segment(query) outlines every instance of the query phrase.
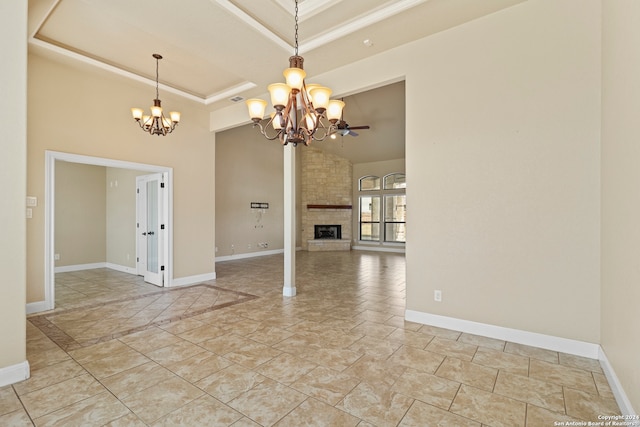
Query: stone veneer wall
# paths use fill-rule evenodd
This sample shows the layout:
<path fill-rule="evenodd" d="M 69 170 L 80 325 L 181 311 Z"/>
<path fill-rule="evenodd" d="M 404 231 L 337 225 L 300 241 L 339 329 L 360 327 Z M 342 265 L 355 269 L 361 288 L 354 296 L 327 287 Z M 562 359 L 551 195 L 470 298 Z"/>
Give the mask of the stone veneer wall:
<path fill-rule="evenodd" d="M 308 209 L 306 205 L 353 205 L 352 190 L 352 164 L 348 160 L 332 154 L 326 153 L 312 146 L 302 147 L 301 164 L 301 199 L 300 203 L 301 215 L 301 242 L 303 250 L 309 250 L 307 240 L 314 240 L 314 224 L 340 224 L 342 229 L 342 239 L 352 241 L 352 209 Z"/>

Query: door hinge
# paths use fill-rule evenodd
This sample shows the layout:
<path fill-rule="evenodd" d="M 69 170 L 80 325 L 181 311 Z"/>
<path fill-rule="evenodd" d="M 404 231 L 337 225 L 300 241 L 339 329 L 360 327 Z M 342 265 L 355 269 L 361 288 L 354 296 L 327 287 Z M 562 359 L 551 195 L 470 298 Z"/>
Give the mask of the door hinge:
<path fill-rule="evenodd" d="M 160 184 L 160 188 L 165 188 L 165 186 L 164 182 L 161 182 Z"/>
<path fill-rule="evenodd" d="M 138 194 L 140 193 L 140 189 L 138 187 L 136 190 L 137 195 Z"/>
<path fill-rule="evenodd" d="M 160 227 L 161 230 L 164 230 L 165 229 L 165 225 L 163 224 L 161 224 Z"/>
<path fill-rule="evenodd" d="M 136 262 L 139 262 L 139 257 L 137 257 L 136 260 Z"/>
<path fill-rule="evenodd" d="M 164 271 L 165 269 L 164 265 L 163 267 L 162 265 L 160 268 L 161 271 Z"/>

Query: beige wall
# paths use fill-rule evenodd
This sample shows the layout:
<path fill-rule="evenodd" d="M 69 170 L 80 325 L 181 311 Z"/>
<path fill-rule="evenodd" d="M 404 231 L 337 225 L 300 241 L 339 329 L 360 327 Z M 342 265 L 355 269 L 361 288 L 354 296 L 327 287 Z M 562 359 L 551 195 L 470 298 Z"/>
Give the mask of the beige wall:
<path fill-rule="evenodd" d="M 640 321 L 638 315 L 638 302 L 640 298 L 640 271 L 638 267 L 638 255 L 640 251 L 640 151 L 640 130 L 638 116 L 640 109 L 640 52 L 638 48 L 640 41 L 640 3 L 635 0 L 603 1 L 602 155 L 602 331 L 601 344 L 632 404 L 636 411 L 640 410 Z"/>
<path fill-rule="evenodd" d="M 0 177 L 3 184 L 0 189 L 0 197 L 2 204 L 0 211 L 0 222 L 3 226 L 0 247 L 0 269 L 2 276 L 0 283 L 0 341 L 2 349 L 0 353 L 0 369 L 10 368 L 26 361 L 26 316 L 25 312 L 26 286 L 26 241 L 25 237 L 26 223 L 25 215 L 26 179 L 26 134 L 27 84 L 26 80 L 27 58 L 26 30 L 27 26 L 27 2 L 16 0 L 0 2 L 0 50 L 4 54 L 0 71 L 0 122 L 2 126 L 0 165 Z"/>
<path fill-rule="evenodd" d="M 57 161 L 55 169 L 55 253 L 61 257 L 55 263 L 55 267 L 70 266 L 97 263 L 105 263 L 106 256 L 106 168 L 101 166 L 86 165 L 61 161 Z"/>
<path fill-rule="evenodd" d="M 149 106 L 154 94 L 152 87 L 127 80 L 85 65 L 72 67 L 31 53 L 28 68 L 28 136 L 28 166 L 27 189 L 30 194 L 44 201 L 45 177 L 45 150 L 50 150 L 174 168 L 173 217 L 174 221 L 173 240 L 174 266 L 173 279 L 214 273 L 215 212 L 214 189 L 214 168 L 215 162 L 214 139 L 208 128 L 208 113 L 203 106 L 173 95 L 160 91 L 160 98 L 168 109 L 182 111 L 182 120 L 175 132 L 165 137 L 151 136 L 141 131 L 130 117 L 130 106 Z M 44 203 L 40 203 L 27 230 L 28 302 L 44 301 Z"/>
<path fill-rule="evenodd" d="M 216 133 L 216 164 L 215 168 L 216 190 L 216 244 L 218 257 L 276 250 L 282 250 L 284 246 L 283 204 L 284 200 L 283 171 L 283 157 L 282 146 L 276 141 L 268 141 L 261 136 L 258 131 L 250 126 L 242 126 L 237 128 Z M 250 202 L 268 202 L 270 207 L 263 212 L 250 208 Z M 259 248 L 258 243 L 268 243 L 268 248 Z"/>

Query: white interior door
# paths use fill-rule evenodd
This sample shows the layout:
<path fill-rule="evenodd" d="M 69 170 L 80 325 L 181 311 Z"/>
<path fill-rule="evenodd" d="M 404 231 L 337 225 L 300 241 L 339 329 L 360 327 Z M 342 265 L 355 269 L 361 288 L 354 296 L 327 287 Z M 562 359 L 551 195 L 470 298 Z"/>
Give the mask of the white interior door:
<path fill-rule="evenodd" d="M 137 274 L 144 276 L 145 281 L 158 286 L 165 286 L 165 261 L 167 257 L 167 234 L 166 221 L 168 210 L 167 196 L 165 187 L 166 175 L 162 173 L 147 175 L 136 177 L 137 196 L 137 225 L 136 229 L 137 235 Z"/>

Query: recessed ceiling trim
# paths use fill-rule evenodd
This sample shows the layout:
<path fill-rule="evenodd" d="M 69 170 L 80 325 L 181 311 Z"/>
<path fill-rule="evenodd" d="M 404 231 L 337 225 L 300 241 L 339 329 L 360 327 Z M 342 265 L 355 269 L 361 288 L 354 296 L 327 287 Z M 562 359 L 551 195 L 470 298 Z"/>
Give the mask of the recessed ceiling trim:
<path fill-rule="evenodd" d="M 419 5 L 429 0 L 406 0 L 401 2 L 396 1 L 390 2 L 386 5 L 374 10 L 367 14 L 348 22 L 348 25 L 341 25 L 333 28 L 321 35 L 302 42 L 299 46 L 300 53 L 307 52 L 332 42 L 340 38 L 381 21 L 404 11 Z"/>
<path fill-rule="evenodd" d="M 299 21 L 303 22 L 304 21 L 311 18 L 317 14 L 338 4 L 344 0 L 315 0 L 311 1 L 305 1 L 299 2 L 298 8 L 299 10 Z M 295 2 L 292 0 L 275 0 L 281 7 L 293 16 L 294 16 L 295 6 Z"/>
<path fill-rule="evenodd" d="M 156 81 L 122 69 L 72 51 L 32 37 L 29 41 L 30 44 L 47 50 L 68 58 L 84 63 L 132 80 L 144 83 L 152 87 L 156 87 Z M 183 97 L 201 104 L 205 104 L 205 99 L 203 98 L 161 83 L 159 83 L 159 87 L 164 91 Z"/>
<path fill-rule="evenodd" d="M 245 12 L 233 4 L 228 0 L 211 0 L 227 10 L 235 16 L 247 24 L 266 38 L 272 41 L 286 51 L 292 50 L 293 46 L 288 43 Z"/>
<path fill-rule="evenodd" d="M 208 105 L 218 101 L 232 97 L 247 90 L 255 88 L 257 85 L 252 82 L 245 82 L 238 85 L 229 88 L 223 91 L 212 94 L 207 97 L 205 101 L 205 105 Z"/>

